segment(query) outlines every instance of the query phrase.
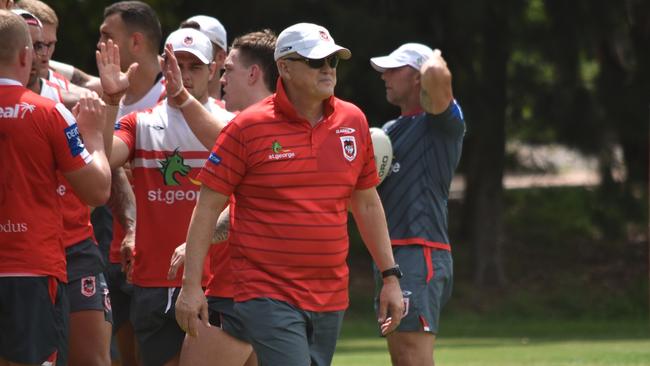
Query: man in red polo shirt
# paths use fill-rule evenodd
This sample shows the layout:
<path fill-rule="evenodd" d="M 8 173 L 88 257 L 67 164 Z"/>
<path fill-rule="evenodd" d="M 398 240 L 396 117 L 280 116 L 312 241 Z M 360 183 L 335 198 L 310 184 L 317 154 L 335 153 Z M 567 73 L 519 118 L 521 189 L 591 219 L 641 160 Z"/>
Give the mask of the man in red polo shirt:
<path fill-rule="evenodd" d="M 326 29 L 315 24 L 301 23 L 285 29 L 278 37 L 274 56 L 280 75 L 276 93 L 243 111 L 222 131 L 199 177 L 203 185 L 188 232 L 186 264 L 182 290 L 177 302 L 176 317 L 180 326 L 191 335 L 196 335 L 199 318 L 208 327 L 208 308 L 201 286 L 202 262 L 207 253 L 218 214 L 232 193 L 236 198 L 237 211 L 230 230 L 231 262 L 234 280 L 235 312 L 240 318 L 262 365 L 329 365 L 331 361 L 344 312 L 348 305 L 348 271 L 346 260 L 348 250 L 347 211 L 351 208 L 365 242 L 379 269 L 385 272 L 379 320 L 384 333 L 391 332 L 399 323 L 404 307 L 397 277 L 401 274 L 393 259 L 383 210 L 375 189 L 378 180 L 366 117 L 358 108 L 333 96 L 338 60 L 352 56 L 349 50 L 335 44 Z"/>
<path fill-rule="evenodd" d="M 105 113 L 103 104 L 95 94 L 81 98 L 80 105 L 74 110 L 79 127 L 74 117 L 63 105 L 44 98 L 24 88 L 31 70 L 33 53 L 32 44 L 26 24 L 20 16 L 1 10 L 0 15 L 0 79 L 0 328 L 0 364 L 41 364 L 66 347 L 67 294 L 59 284 L 68 280 L 62 237 L 63 232 L 61 208 L 57 193 L 58 182 L 56 172 L 60 170 L 84 204 L 101 205 L 107 200 L 110 188 L 110 170 L 105 156 L 102 133 Z"/>

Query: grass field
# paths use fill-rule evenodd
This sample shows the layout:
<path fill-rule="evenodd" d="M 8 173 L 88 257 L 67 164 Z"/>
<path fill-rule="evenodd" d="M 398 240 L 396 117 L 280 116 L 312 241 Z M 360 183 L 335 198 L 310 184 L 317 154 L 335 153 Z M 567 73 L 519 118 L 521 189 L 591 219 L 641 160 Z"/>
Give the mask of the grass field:
<path fill-rule="evenodd" d="M 587 320 L 577 321 L 543 320 L 509 321 L 466 319 L 442 319 L 444 327 L 436 348 L 436 365 L 441 366 L 481 366 L 485 365 L 514 366 L 556 366 L 646 365 L 650 366 L 650 326 L 646 320 L 602 321 Z M 334 366 L 391 365 L 384 340 L 375 335 L 372 323 L 364 320 L 351 319 L 346 320 L 333 362 Z"/>

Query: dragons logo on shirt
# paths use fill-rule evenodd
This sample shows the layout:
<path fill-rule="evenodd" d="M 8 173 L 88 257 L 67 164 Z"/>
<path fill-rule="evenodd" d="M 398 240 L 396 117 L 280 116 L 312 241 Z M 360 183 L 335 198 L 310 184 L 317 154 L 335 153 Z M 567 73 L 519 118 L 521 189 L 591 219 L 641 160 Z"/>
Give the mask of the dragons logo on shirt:
<path fill-rule="evenodd" d="M 191 167 L 185 164 L 183 158 L 177 148 L 172 155 L 167 156 L 166 160 L 160 160 L 159 163 L 161 165 L 160 170 L 163 176 L 164 181 L 165 185 L 170 186 L 176 186 L 180 185 L 175 175 L 178 173 L 182 176 L 187 176 L 191 169 Z"/>

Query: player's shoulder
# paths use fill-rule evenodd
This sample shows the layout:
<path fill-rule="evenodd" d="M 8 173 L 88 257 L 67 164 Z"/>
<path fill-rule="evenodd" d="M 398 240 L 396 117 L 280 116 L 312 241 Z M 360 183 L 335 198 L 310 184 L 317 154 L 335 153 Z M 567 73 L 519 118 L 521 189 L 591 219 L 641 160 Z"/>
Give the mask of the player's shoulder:
<path fill-rule="evenodd" d="M 332 102 L 336 113 L 343 113 L 347 116 L 353 117 L 357 117 L 365 119 L 365 113 L 355 104 L 345 100 L 334 97 Z"/>

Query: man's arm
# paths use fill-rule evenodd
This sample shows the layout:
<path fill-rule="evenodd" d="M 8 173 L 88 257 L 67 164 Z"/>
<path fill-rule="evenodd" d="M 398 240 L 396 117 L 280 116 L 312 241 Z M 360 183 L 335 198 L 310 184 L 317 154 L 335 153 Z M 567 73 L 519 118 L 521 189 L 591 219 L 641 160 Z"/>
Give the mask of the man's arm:
<path fill-rule="evenodd" d="M 433 55 L 422 66 L 420 70 L 420 80 L 421 84 L 420 95 L 420 104 L 425 111 L 432 114 L 439 114 L 445 111 L 449 106 L 453 99 L 452 85 L 451 82 L 452 77 L 445 60 L 442 58 L 440 50 L 436 49 Z"/>
<path fill-rule="evenodd" d="M 68 64 L 52 60 L 49 60 L 49 67 L 61 74 L 73 84 L 96 92 L 101 95 L 102 90 L 100 81 L 98 77 L 92 76 L 73 66 Z"/>
<path fill-rule="evenodd" d="M 176 303 L 176 319 L 180 327 L 191 336 L 198 336 L 198 318 L 209 328 L 209 324 L 207 302 L 201 287 L 201 282 L 204 260 L 208 252 L 212 240 L 213 229 L 218 219 L 219 214 L 227 202 L 228 197 L 212 190 L 203 185 L 189 225 L 186 243 L 186 259 L 182 287 Z"/>
<path fill-rule="evenodd" d="M 363 240 L 380 272 L 396 266 L 393 255 L 383 208 L 375 187 L 363 190 L 355 190 L 352 195 L 351 202 L 351 209 Z M 399 324 L 404 310 L 403 298 L 398 279 L 394 276 L 390 276 L 383 279 L 384 283 L 380 294 L 379 315 L 378 321 L 381 325 L 381 332 L 385 335 L 395 330 Z"/>
<path fill-rule="evenodd" d="M 123 229 L 125 234 L 120 247 L 120 253 L 122 269 L 124 273 L 129 274 L 131 269 L 133 258 L 135 243 L 136 211 L 135 197 L 123 167 L 113 170 L 112 175 L 111 196 L 107 204 L 111 209 L 114 218 L 120 225 Z"/>
<path fill-rule="evenodd" d="M 93 156 L 93 161 L 82 168 L 72 172 L 64 173 L 65 177 L 72 186 L 75 192 L 80 199 L 87 204 L 93 206 L 100 206 L 106 202 L 110 193 L 110 187 L 111 173 L 105 153 L 103 137 L 104 118 L 105 108 L 104 104 L 95 93 L 88 93 L 82 96 L 78 104 L 73 110 L 73 114 L 76 118 L 78 124 L 79 132 L 89 153 Z"/>
<path fill-rule="evenodd" d="M 207 149 L 212 149 L 217 137 L 227 122 L 221 120 L 204 108 L 202 104 L 191 95 L 183 86 L 181 73 L 171 45 L 165 45 L 165 54 L 164 61 L 160 62 L 165 78 L 167 95 L 172 105 L 180 109 L 188 125 L 194 134 Z"/>

